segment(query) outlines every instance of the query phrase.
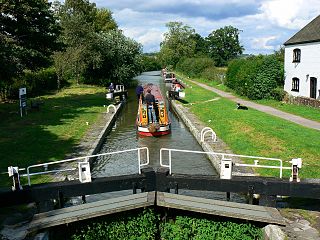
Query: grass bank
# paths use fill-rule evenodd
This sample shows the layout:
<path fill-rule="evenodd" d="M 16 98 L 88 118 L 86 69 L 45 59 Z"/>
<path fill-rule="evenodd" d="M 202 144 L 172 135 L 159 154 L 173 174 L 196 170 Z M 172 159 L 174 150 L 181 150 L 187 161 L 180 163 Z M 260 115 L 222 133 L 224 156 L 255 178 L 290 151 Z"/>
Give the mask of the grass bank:
<path fill-rule="evenodd" d="M 273 100 L 257 100 L 253 102 L 255 102 L 259 104 L 270 106 L 280 110 L 286 112 L 312 120 L 319 122 L 320 122 L 320 109 L 307 106 L 291 104 L 279 101 Z M 191 78 L 196 81 L 207 85 L 218 89 L 227 92 L 231 92 L 233 95 L 246 100 L 251 100 L 246 97 L 237 95 L 234 91 L 223 84 L 223 79 L 219 79 L 212 81 L 207 79 L 201 78 Z M 188 79 L 186 75 L 180 72 L 177 72 L 178 75 L 184 79 Z"/>
<path fill-rule="evenodd" d="M 319 162 L 320 156 L 319 148 L 320 144 L 319 131 L 310 129 L 264 113 L 253 109 L 246 111 L 242 111 L 236 110 L 235 102 L 225 99 L 210 91 L 193 84 L 189 81 L 188 83 L 193 87 L 186 89 L 186 100 L 188 103 L 183 104 L 188 108 L 217 133 L 220 138 L 227 143 L 234 153 L 239 154 L 261 156 L 279 158 L 288 161 L 294 158 L 301 157 L 303 160 L 303 167 L 299 176 L 306 178 L 319 178 L 320 174 Z M 279 171 L 266 169 L 259 169 L 257 172 L 264 176 L 279 176 Z M 289 176 L 291 171 L 285 171 L 285 176 Z M 289 166 L 291 164 L 285 163 Z"/>
<path fill-rule="evenodd" d="M 73 149 L 81 140 L 92 124 L 97 120 L 99 116 L 106 109 L 102 106 L 106 104 L 105 93 L 105 89 L 100 87 L 81 85 L 67 88 L 53 95 L 47 95 L 41 97 L 42 104 L 39 111 L 35 110 L 29 110 L 27 116 L 20 118 L 18 103 L 0 104 L 0 160 L 0 172 L 5 172 L 8 166 L 18 166 L 21 168 L 35 164 L 64 159 L 67 153 L 71 153 Z M 1 185 L 9 180 L 7 175 L 0 175 Z"/>

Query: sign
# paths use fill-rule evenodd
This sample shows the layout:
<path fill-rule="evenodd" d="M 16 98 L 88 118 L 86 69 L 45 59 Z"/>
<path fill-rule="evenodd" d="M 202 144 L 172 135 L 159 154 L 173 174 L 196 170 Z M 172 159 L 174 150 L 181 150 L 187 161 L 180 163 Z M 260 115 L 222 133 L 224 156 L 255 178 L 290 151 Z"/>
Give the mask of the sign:
<path fill-rule="evenodd" d="M 27 103 L 26 88 L 20 88 L 19 91 L 20 108 L 20 113 L 21 117 L 23 116 L 23 112 L 24 112 L 26 116 L 27 114 Z"/>

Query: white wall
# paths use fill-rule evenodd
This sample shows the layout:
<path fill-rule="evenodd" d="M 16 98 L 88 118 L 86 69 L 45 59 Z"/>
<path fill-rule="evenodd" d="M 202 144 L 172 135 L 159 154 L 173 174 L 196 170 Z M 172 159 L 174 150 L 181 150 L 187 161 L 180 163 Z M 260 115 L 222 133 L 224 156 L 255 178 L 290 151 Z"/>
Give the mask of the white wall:
<path fill-rule="evenodd" d="M 316 98 L 318 99 L 320 98 L 319 94 L 320 84 L 320 42 L 312 43 L 300 44 L 285 46 L 285 81 L 284 90 L 290 94 L 294 96 L 301 96 L 310 97 L 310 77 L 314 77 L 317 78 L 317 93 Z M 293 50 L 298 47 L 301 51 L 300 63 L 293 63 Z M 292 87 L 292 78 L 296 77 L 300 79 L 299 84 L 299 92 L 291 91 Z M 307 79 L 307 74 L 309 76 Z"/>

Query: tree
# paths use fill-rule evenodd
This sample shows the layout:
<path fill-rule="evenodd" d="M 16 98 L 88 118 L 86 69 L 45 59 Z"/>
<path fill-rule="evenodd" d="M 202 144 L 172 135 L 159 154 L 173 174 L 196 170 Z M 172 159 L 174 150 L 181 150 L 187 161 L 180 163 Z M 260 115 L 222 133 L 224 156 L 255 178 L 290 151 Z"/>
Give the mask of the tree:
<path fill-rule="evenodd" d="M 95 68 L 95 73 L 98 78 L 102 78 L 104 76 L 108 76 L 111 81 L 115 82 L 124 83 L 129 80 L 133 78 L 137 73 L 141 72 L 142 68 L 142 61 L 141 57 L 142 51 L 142 46 L 135 41 L 123 35 L 121 31 L 117 30 L 112 30 L 107 32 L 100 34 L 101 38 L 101 53 L 104 59 L 103 63 L 96 70 Z"/>
<path fill-rule="evenodd" d="M 191 34 L 190 38 L 195 41 L 195 53 L 196 55 L 205 56 L 203 55 L 207 56 L 209 55 L 208 52 L 207 42 L 206 41 L 200 34 L 196 33 L 192 35 Z"/>
<path fill-rule="evenodd" d="M 84 77 L 85 73 L 91 69 L 97 68 L 102 64 L 103 60 L 100 49 L 101 39 L 98 32 L 101 32 L 116 28 L 117 26 L 111 15 L 110 11 L 105 9 L 99 10 L 97 9 L 95 4 L 91 3 L 87 0 L 66 0 L 63 5 L 55 1 L 55 11 L 59 17 L 62 30 L 60 41 L 65 45 L 64 51 L 58 52 L 56 53 L 54 58 L 59 80 L 73 78 L 78 84 Z M 61 64 L 62 61 L 65 64 Z"/>
<path fill-rule="evenodd" d="M 191 57 L 194 55 L 195 51 L 196 42 L 191 36 L 195 34 L 195 30 L 189 26 L 185 25 L 181 22 L 170 22 L 165 25 L 168 28 L 168 32 L 164 34 L 164 40 L 159 47 L 161 47 L 159 55 L 164 65 L 172 65 L 174 68 L 181 58 L 187 57 Z"/>
<path fill-rule="evenodd" d="M 225 66 L 228 62 L 230 60 L 243 53 L 244 48 L 240 45 L 239 38 L 239 33 L 240 31 L 236 28 L 232 26 L 226 26 L 223 28 L 221 28 L 212 32 L 206 39 L 208 43 L 209 53 L 210 57 L 214 60 L 217 66 Z"/>
<path fill-rule="evenodd" d="M 12 83 L 14 78 L 20 74 L 26 69 L 35 70 L 49 65 L 51 61 L 51 56 L 54 50 L 58 50 L 59 46 L 56 41 L 59 34 L 59 28 L 56 23 L 53 12 L 51 9 L 51 4 L 44 0 L 7 0 L 1 2 L 0 8 L 1 12 L 0 17 L 0 43 L 1 47 L 0 56 L 0 80 L 1 78 L 0 89 L 1 92 L 6 92 Z"/>
<path fill-rule="evenodd" d="M 117 25 L 113 18 L 110 10 L 106 9 L 97 9 L 95 4 L 91 3 L 87 0 L 66 0 L 64 5 L 56 3 L 56 11 L 60 18 L 60 22 L 62 30 L 61 40 L 65 46 L 64 51 L 55 53 L 55 66 L 59 75 L 59 80 L 66 79 L 75 79 L 77 83 L 82 82 L 96 84 L 106 84 L 106 81 L 122 82 L 123 84 L 126 80 L 130 79 L 140 71 L 140 60 L 139 56 L 142 51 L 141 45 L 131 39 L 125 37 L 121 31 L 117 30 Z"/>

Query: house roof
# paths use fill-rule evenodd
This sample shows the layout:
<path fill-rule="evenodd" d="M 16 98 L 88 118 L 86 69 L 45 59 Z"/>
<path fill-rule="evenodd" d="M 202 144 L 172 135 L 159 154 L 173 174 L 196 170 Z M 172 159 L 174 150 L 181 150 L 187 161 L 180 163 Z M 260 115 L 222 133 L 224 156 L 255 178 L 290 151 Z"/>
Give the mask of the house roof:
<path fill-rule="evenodd" d="M 283 44 L 286 45 L 291 45 L 301 43 L 317 42 L 319 41 L 320 43 L 320 15 L 319 15 L 293 36 Z"/>

